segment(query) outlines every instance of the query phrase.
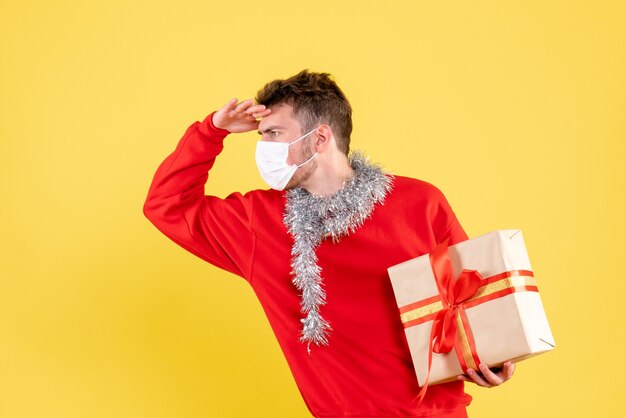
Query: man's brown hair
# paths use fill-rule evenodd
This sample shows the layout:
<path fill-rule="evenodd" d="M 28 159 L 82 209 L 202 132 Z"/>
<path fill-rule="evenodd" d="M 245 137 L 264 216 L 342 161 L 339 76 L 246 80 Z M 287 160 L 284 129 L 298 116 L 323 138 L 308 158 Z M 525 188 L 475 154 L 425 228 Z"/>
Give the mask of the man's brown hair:
<path fill-rule="evenodd" d="M 348 156 L 349 151 L 350 137 L 352 130 L 352 108 L 344 94 L 328 73 L 321 73 L 311 72 L 305 69 L 296 75 L 284 80 L 275 80 L 268 83 L 257 93 L 255 101 L 268 107 L 278 104 L 287 104 L 292 106 L 294 116 L 300 121 L 304 132 L 310 131 L 320 124 L 328 124 L 335 134 L 338 149 Z"/>

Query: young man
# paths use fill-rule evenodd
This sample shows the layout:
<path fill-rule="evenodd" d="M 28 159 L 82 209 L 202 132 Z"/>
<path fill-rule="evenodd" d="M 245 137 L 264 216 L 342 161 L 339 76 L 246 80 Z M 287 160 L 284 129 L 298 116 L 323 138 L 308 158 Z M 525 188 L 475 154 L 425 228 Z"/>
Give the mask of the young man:
<path fill-rule="evenodd" d="M 360 152 L 350 152 L 351 105 L 329 74 L 304 71 L 288 79 L 272 81 L 259 91 L 255 101 L 231 99 L 224 107 L 189 127 L 175 149 L 157 169 L 144 206 L 144 215 L 165 235 L 195 255 L 248 281 L 261 303 L 308 408 L 315 417 L 464 417 L 472 397 L 464 392 L 464 379 L 490 388 L 511 378 L 515 365 L 509 362 L 497 373 L 484 367 L 452 382 L 430 386 L 421 404 L 416 401 L 419 388 L 386 268 L 432 251 L 437 244 L 449 238 L 450 246 L 468 238 L 440 190 L 426 181 L 387 174 Z M 257 143 L 256 160 L 261 176 L 272 189 L 230 194 L 224 199 L 204 194 L 204 185 L 228 134 L 258 130 L 262 139 Z"/>

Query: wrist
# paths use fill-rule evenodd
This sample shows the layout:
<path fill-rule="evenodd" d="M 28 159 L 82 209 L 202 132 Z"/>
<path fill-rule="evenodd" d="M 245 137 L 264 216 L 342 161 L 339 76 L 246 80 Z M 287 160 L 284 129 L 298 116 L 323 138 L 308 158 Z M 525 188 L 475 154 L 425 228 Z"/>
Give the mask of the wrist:
<path fill-rule="evenodd" d="M 219 126 L 219 120 L 216 124 L 215 116 L 217 113 L 217 111 L 215 111 L 210 114 L 210 122 L 213 128 L 220 130 L 229 131 L 223 127 Z"/>
<path fill-rule="evenodd" d="M 214 121 L 215 114 L 218 112 L 214 111 L 207 116 L 205 120 L 209 128 L 217 132 L 226 134 L 231 133 L 230 131 L 215 124 L 215 119 Z"/>
<path fill-rule="evenodd" d="M 212 112 L 200 123 L 199 128 L 200 132 L 206 136 L 222 139 L 230 133 L 230 131 L 219 127 L 215 125 L 213 121 L 213 117 L 216 112 Z"/>

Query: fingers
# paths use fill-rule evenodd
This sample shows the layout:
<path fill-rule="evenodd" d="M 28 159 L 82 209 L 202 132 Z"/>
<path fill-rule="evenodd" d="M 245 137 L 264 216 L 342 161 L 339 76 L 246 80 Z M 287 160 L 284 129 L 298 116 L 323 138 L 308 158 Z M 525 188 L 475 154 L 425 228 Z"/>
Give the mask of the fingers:
<path fill-rule="evenodd" d="M 249 106 L 251 107 L 247 108 L 245 112 L 249 114 L 253 114 L 262 112 L 262 111 L 266 110 L 266 107 L 264 105 L 256 104 L 258 105 Z"/>
<path fill-rule="evenodd" d="M 219 128 L 225 129 L 231 132 L 246 132 L 252 130 L 257 129 L 260 121 L 258 119 L 266 116 L 270 114 L 272 110 L 263 105 L 254 103 L 253 99 L 248 99 L 238 103 L 238 99 L 234 98 L 226 103 L 221 109 L 216 112 L 213 118 L 214 125 Z"/>
<path fill-rule="evenodd" d="M 252 106 L 253 106 L 254 103 L 252 99 L 248 99 L 241 102 L 236 106 L 234 110 L 239 113 L 243 113 L 244 112 Z"/>
<path fill-rule="evenodd" d="M 484 378 L 475 371 L 473 369 L 469 369 L 468 368 L 467 373 L 472 382 L 473 382 L 480 386 L 489 388 L 493 386 L 493 384 L 489 382 L 486 378 L 486 375 L 485 378 Z"/>
<path fill-rule="evenodd" d="M 457 378 L 458 380 L 469 381 L 471 380 L 467 375 L 463 374 L 459 375 L 457 375 Z"/>
<path fill-rule="evenodd" d="M 238 101 L 237 98 L 231 98 L 222 108 L 225 112 L 233 110 Z"/>
<path fill-rule="evenodd" d="M 260 104 L 254 104 L 253 99 L 248 99 L 241 102 L 234 107 L 233 111 L 241 116 L 245 116 L 250 118 L 255 119 L 269 115 L 272 111 L 264 105 Z"/>
<path fill-rule="evenodd" d="M 504 372 L 505 380 L 507 380 L 511 379 L 515 370 L 516 364 L 509 361 L 509 362 L 504 363 Z"/>
<path fill-rule="evenodd" d="M 500 370 L 495 373 L 484 364 L 480 364 L 479 368 L 482 375 L 471 369 L 467 369 L 467 375 L 457 375 L 457 380 L 470 381 L 480 386 L 489 388 L 494 386 L 498 386 L 510 379 L 514 373 L 515 367 L 515 363 L 508 361 L 503 364 L 503 368 L 496 370 Z"/>
<path fill-rule="evenodd" d="M 502 384 L 504 381 L 504 379 L 501 372 L 497 374 L 495 373 L 487 367 L 487 365 L 481 363 L 479 367 L 479 368 L 482 373 L 485 380 L 487 380 L 490 386 L 496 386 Z"/>
<path fill-rule="evenodd" d="M 271 109 L 267 108 L 267 109 L 262 105 L 258 105 L 259 107 L 253 110 L 252 109 L 254 108 L 250 108 L 250 110 L 249 110 L 254 118 L 261 118 L 266 116 L 270 114 L 271 113 Z"/>

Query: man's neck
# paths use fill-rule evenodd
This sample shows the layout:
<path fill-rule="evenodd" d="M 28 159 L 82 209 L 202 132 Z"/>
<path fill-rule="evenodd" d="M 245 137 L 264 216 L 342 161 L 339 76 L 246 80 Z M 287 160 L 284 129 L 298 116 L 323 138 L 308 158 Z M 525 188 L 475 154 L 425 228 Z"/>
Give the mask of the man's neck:
<path fill-rule="evenodd" d="M 342 157 L 334 160 L 326 164 L 320 164 L 315 172 L 302 186 L 311 194 L 320 197 L 327 197 L 332 195 L 344 187 L 347 180 L 356 174 L 346 158 Z"/>

